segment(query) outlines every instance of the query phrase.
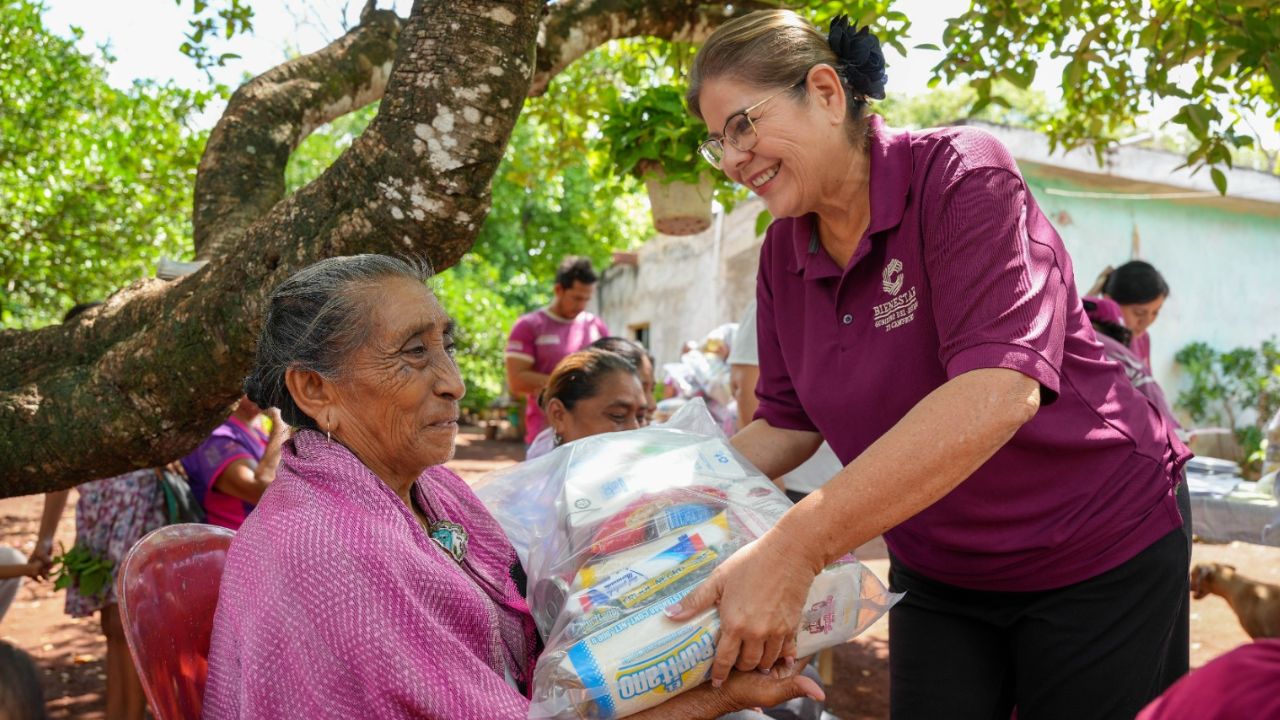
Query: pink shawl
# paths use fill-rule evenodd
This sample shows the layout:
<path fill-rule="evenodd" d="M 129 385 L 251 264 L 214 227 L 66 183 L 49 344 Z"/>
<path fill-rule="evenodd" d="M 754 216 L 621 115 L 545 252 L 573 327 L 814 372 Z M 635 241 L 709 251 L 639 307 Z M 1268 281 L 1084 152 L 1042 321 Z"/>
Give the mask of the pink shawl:
<path fill-rule="evenodd" d="M 464 569 L 431 540 L 397 496 L 341 444 L 304 429 L 285 445 L 277 479 L 240 530 L 228 554 L 215 616 L 204 710 L 204 718 L 442 718 L 457 719 L 526 718 L 529 701 L 506 680 L 507 673 L 525 688 L 531 681 L 537 646 L 535 625 L 509 573 L 516 556 L 501 529 L 462 479 L 443 467 L 428 468 L 415 484 L 416 499 L 434 520 L 445 518 L 465 526 L 470 537 Z"/>

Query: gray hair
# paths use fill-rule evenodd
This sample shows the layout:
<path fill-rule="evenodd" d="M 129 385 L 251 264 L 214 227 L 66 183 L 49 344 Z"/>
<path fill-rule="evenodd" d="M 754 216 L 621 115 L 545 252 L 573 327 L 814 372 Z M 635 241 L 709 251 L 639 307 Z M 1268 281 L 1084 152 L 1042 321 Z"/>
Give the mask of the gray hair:
<path fill-rule="evenodd" d="M 369 324 L 364 317 L 370 308 L 361 300 L 359 290 L 389 278 L 402 278 L 421 283 L 427 281 L 433 274 L 427 262 L 416 259 L 406 260 L 378 254 L 364 254 L 326 259 L 302 269 L 275 288 L 270 297 L 266 316 L 257 346 L 255 366 L 244 382 L 244 393 L 262 408 L 277 407 L 288 425 L 319 430 L 318 423 L 301 410 L 289 392 L 284 379 L 289 368 L 309 370 L 331 379 L 340 377 L 347 357 L 368 340 Z"/>

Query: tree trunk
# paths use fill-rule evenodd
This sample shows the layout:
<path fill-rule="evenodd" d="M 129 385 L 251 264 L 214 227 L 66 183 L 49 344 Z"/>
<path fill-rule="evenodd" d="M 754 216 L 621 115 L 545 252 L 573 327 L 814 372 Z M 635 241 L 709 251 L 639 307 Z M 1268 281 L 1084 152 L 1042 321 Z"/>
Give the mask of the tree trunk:
<path fill-rule="evenodd" d="M 526 96 L 543 91 L 552 77 L 582 54 L 612 38 L 635 35 L 697 40 L 728 16 L 752 9 L 757 3 L 737 4 L 727 13 L 719 2 L 600 0 L 555 3 L 548 14 L 539 0 L 419 0 L 405 21 L 388 12 L 365 12 L 360 25 L 328 47 L 270 70 L 237 90 L 209 140 L 198 173 L 194 211 L 197 256 L 210 262 L 200 271 L 174 282 L 140 280 L 69 324 L 30 331 L 0 330 L 0 497 L 47 491 L 167 462 L 185 454 L 225 417 L 247 373 L 269 290 L 300 268 L 327 257 L 368 252 L 417 254 L 427 257 L 439 271 L 452 266 L 471 247 L 490 206 L 489 186 Z M 372 124 L 324 174 L 289 198 L 283 198 L 284 170 L 290 153 L 315 127 L 380 98 L 384 101 Z M 541 58 L 534 50 L 542 26 Z"/>

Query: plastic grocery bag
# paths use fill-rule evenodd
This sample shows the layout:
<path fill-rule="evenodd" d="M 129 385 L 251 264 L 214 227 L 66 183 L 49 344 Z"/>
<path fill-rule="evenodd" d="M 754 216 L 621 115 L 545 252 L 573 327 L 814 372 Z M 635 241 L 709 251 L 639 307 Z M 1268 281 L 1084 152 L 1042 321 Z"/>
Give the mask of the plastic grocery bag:
<path fill-rule="evenodd" d="M 535 460 L 487 475 L 474 488 L 515 545 L 529 580 L 529 604 L 546 645 L 535 672 L 530 718 L 620 718 L 654 706 L 708 678 L 720 625 L 715 608 L 681 624 L 669 620 L 662 610 L 686 595 L 725 559 L 769 529 L 793 503 L 730 446 L 701 402 L 695 400 L 662 425 L 580 439 Z M 801 657 L 849 640 L 882 616 L 898 600 L 866 567 L 849 555 L 823 570 L 811 588 L 796 639 Z"/>

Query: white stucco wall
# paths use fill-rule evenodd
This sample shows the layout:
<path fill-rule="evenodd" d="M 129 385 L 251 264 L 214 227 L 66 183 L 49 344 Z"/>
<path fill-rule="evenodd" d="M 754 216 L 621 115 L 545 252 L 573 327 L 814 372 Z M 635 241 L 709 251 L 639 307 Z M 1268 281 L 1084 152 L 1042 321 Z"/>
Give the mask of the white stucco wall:
<path fill-rule="evenodd" d="M 660 364 L 678 360 L 680 348 L 685 341 L 702 339 L 710 330 L 726 322 L 737 322 L 754 293 L 760 238 L 754 237 L 754 224 L 762 206 L 755 199 L 740 204 L 728 215 L 718 214 L 710 229 L 700 235 L 681 237 L 658 235 L 638 249 L 638 267 L 616 265 L 605 272 L 597 292 L 599 312 L 614 334 L 634 337 L 629 328 L 646 323 L 650 326 L 650 350 Z"/>
<path fill-rule="evenodd" d="M 1105 266 L 1118 266 L 1131 259 L 1143 259 L 1158 268 L 1170 286 L 1172 292 L 1151 330 L 1152 370 L 1172 403 L 1184 382 L 1172 356 L 1190 342 L 1203 341 L 1220 350 L 1257 345 L 1267 337 L 1280 337 L 1280 217 L 1227 211 L 1187 202 L 1154 200 L 1138 201 L 1093 199 L 1056 196 L 1044 192 L 1044 187 L 1074 187 L 1058 179 L 1027 177 L 1040 206 L 1054 222 L 1074 263 L 1078 290 L 1085 293 Z"/>

